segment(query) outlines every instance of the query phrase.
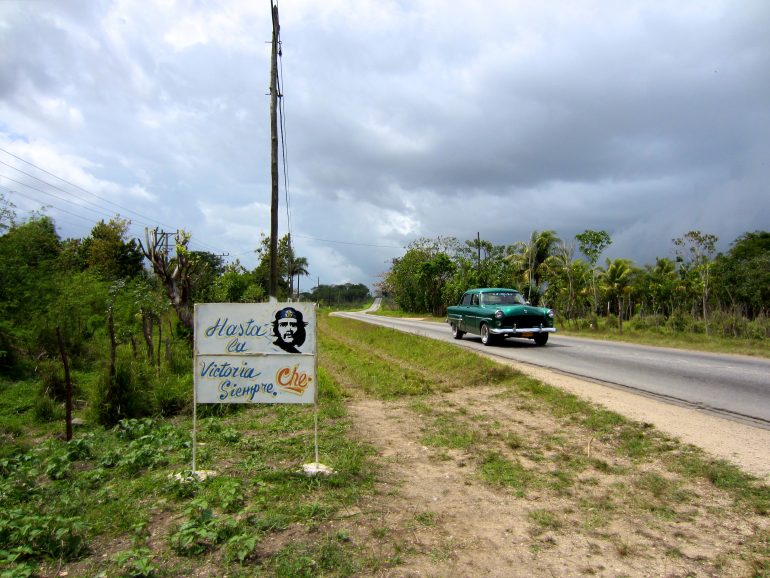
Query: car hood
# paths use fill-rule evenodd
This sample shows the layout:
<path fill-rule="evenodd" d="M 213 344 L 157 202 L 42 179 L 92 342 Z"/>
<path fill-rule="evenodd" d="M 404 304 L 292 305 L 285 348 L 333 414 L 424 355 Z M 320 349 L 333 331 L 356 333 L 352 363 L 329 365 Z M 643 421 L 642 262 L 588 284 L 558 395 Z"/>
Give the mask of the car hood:
<path fill-rule="evenodd" d="M 502 310 L 505 316 L 526 315 L 546 315 L 549 310 L 548 308 L 544 308 L 527 305 L 490 305 L 484 307 L 493 311 Z"/>

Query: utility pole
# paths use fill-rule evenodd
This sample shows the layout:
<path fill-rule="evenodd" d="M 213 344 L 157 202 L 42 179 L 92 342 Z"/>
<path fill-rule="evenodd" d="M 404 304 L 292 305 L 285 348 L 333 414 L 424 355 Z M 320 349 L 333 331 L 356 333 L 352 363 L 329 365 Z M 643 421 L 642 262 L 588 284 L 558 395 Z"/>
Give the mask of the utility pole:
<path fill-rule="evenodd" d="M 272 40 L 271 61 L 270 102 L 271 137 L 271 224 L 270 247 L 270 284 L 269 291 L 270 297 L 277 297 L 278 277 L 278 258 L 278 158 L 277 111 L 277 100 L 279 96 L 277 89 L 277 71 L 278 41 L 280 29 L 278 14 L 278 7 L 270 0 L 272 16 Z"/>

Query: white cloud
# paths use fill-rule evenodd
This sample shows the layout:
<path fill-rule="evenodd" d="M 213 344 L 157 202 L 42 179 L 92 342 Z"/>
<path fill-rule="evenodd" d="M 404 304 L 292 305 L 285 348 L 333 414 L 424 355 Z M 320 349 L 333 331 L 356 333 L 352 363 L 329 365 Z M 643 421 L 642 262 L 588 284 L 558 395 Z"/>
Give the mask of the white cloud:
<path fill-rule="evenodd" d="M 770 229 L 766 184 L 770 178 L 770 74 L 770 4 L 763 2 L 730 3 L 725 0 L 688 0 L 673 3 L 599 0 L 547 3 L 501 0 L 472 4 L 458 0 L 330 0 L 281 2 L 283 94 L 292 221 L 298 254 L 308 257 L 311 269 L 324 283 L 373 281 L 415 236 L 453 235 L 463 240 L 481 236 L 501 245 L 528 238 L 532 230 L 554 229 L 565 239 L 587 228 L 608 230 L 616 241 L 611 248 L 640 262 L 669 252 L 670 239 L 690 229 L 703 229 L 729 242 L 746 230 Z M 247 262 L 262 233 L 268 233 L 270 192 L 269 61 L 271 22 L 269 5 L 240 0 L 201 3 L 193 0 L 164 0 L 150 4 L 126 0 L 86 3 L 13 1 L 0 3 L 0 138 L 2 147 L 110 201 L 145 215 L 134 219 L 139 227 L 154 220 L 165 228 L 191 230 L 194 241 Z M 280 235 L 288 231 L 281 172 Z"/>

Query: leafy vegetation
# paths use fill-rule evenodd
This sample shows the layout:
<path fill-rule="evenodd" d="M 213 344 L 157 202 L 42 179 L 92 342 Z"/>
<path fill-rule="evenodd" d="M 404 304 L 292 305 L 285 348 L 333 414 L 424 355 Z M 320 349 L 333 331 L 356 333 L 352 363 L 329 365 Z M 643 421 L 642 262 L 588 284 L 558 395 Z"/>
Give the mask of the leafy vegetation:
<path fill-rule="evenodd" d="M 377 520 L 357 534 L 370 500 L 377 496 L 377 461 L 369 445 L 355 433 L 347 408 L 348 394 L 399 403 L 422 420 L 418 440 L 445 461 L 461 452 L 469 479 L 523 500 L 535 495 L 572 501 L 566 509 L 536 507 L 528 515 L 532 536 L 577 527 L 593 531 L 627 516 L 667 521 L 695 509 L 691 480 L 721 494 L 718 510 L 726 517 L 769 515 L 769 490 L 733 466 L 677 443 L 648 428 L 520 375 L 511 369 L 441 343 L 337 318 L 319 315 L 319 443 L 321 455 L 338 473 L 311 479 L 299 473 L 302 464 L 313 460 L 314 407 L 199 407 L 198 468 L 217 472 L 204 480 L 191 476 L 190 331 L 167 280 L 142 268 L 144 246 L 126 237 L 127 222 L 119 218 L 97 224 L 86 239 L 59 240 L 53 221 L 41 214 L 17 223 L 10 205 L 0 201 L 0 446 L 0 572 L 4 575 L 172 576 L 193 574 L 296 576 L 348 576 L 386 571 L 413 555 L 399 528 Z M 660 275 L 680 283 L 693 278 L 692 292 L 672 283 L 677 300 L 663 290 L 651 293 L 661 309 L 656 315 L 627 314 L 652 305 L 637 289 L 639 271 L 616 261 L 612 284 L 604 271 L 597 271 L 595 287 L 572 276 L 559 286 L 554 263 L 571 261 L 553 233 L 546 231 L 510 252 L 477 239 L 451 253 L 452 240 L 440 240 L 445 253 L 415 252 L 402 262 L 413 309 L 438 312 L 448 296 L 479 280 L 503 280 L 515 271 L 532 299 L 564 299 L 574 313 L 574 325 L 593 322 L 594 307 L 611 294 L 627 333 L 658 322 L 672 331 L 702 326 L 701 336 L 722 332 L 728 317 L 718 281 L 728 274 L 741 321 L 731 316 L 735 335 L 762 335 L 767 285 L 761 283 L 766 254 L 764 233 L 744 236 L 727 256 L 682 255 L 682 262 L 660 262 Z M 265 298 L 265 258 L 253 272 L 209 254 L 189 251 L 183 234 L 175 251 L 158 257 L 171 270 L 185 260 L 182 292 L 186 305 L 206 301 L 257 301 Z M 490 392 L 522 415 L 546 416 L 552 428 L 537 435 L 468 408 L 435 403 L 444 396 L 478 389 Z M 349 307 L 370 297 L 364 285 L 318 286 L 312 294 L 316 300 Z M 289 241 L 282 242 L 282 296 L 296 292 L 295 280 L 307 263 L 291 254 Z M 758 532 L 739 550 L 759 576 L 766 571 L 767 533 Z M 409 515 L 409 531 L 437 528 L 443 521 L 432 510 Z M 600 441 L 606 449 L 601 457 L 585 455 L 571 440 L 576 434 Z M 603 487 L 604 500 L 584 490 L 602 485 L 601 476 L 620 481 Z M 72 411 L 74 436 L 66 441 L 63 420 Z M 596 256 L 607 238 L 585 238 Z M 617 550 L 632 555 L 629 544 L 617 540 Z M 627 498 L 622 486 L 633 487 L 639 496 Z M 448 551 L 436 548 L 435 559 L 447 559 Z M 605 326 L 621 320 L 609 313 Z M 592 268 L 572 261 L 575 271 Z"/>
<path fill-rule="evenodd" d="M 669 439 L 648 426 L 634 422 L 450 345 L 322 314 L 319 319 L 319 445 L 322 459 L 337 471 L 332 477 L 308 478 L 298 472 L 313 457 L 314 408 L 287 406 L 201 406 L 199 413 L 199 468 L 218 474 L 201 481 L 189 477 L 191 420 L 188 415 L 122 418 L 113 426 L 99 426 L 86 403 L 75 410 L 83 421 L 70 443 L 58 438 L 56 424 L 38 419 L 34 404 L 39 381 L 0 381 L 0 493 L 4 506 L 0 516 L 0 568 L 9 576 L 48 574 L 61 568 L 71 575 L 172 576 L 205 572 L 223 575 L 308 576 L 346 576 L 372 574 L 405 562 L 414 553 L 403 543 L 403 532 L 431 531 L 442 525 L 441 517 L 429 509 L 412 513 L 404 529 L 372 520 L 366 533 L 351 534 L 363 526 L 369 502 L 377 495 L 375 472 L 382 469 L 367 442 L 353 432 L 347 411 L 348 395 L 367 395 L 397 403 L 407 399 L 406 411 L 420 417 L 423 425 L 420 443 L 434 450 L 439 460 L 451 460 L 460 451 L 469 478 L 536 504 L 527 515 L 534 549 L 543 534 L 573 531 L 599 532 L 617 519 L 651 520 L 652 525 L 690 517 L 705 485 L 724 496 L 715 510 L 725 517 L 769 515 L 770 490 L 731 465 Z M 445 395 L 480 388 L 520 415 L 547 416 L 548 432 L 536 432 L 442 400 Z M 761 573 L 767 537 L 760 533 L 746 543 L 741 555 Z M 587 454 L 574 446 L 574 438 L 594 437 L 604 448 L 601 456 Z M 431 555 L 438 561 L 451 555 L 438 547 Z M 153 385 L 162 373 L 148 376 L 149 388 Z M 90 382 L 81 368 L 76 381 Z M 570 500 L 561 509 L 555 499 Z M 606 494 L 597 499 L 597 487 Z M 631 496 L 622 487 L 634 488 Z"/>
<path fill-rule="evenodd" d="M 404 312 L 443 315 L 447 306 L 455 304 L 466 289 L 481 286 L 517 287 L 534 305 L 542 304 L 554 308 L 562 319 L 561 326 L 575 330 L 611 327 L 622 333 L 628 322 L 662 333 L 695 333 L 733 338 L 765 340 L 769 337 L 770 285 L 770 232 L 756 231 L 739 236 L 726 253 L 716 254 L 717 237 L 697 231 L 690 231 L 672 241 L 675 258 L 659 257 L 653 265 L 638 266 L 628 259 L 606 260 L 604 266 L 599 266 L 599 258 L 612 241 L 607 231 L 586 230 L 571 241 L 560 240 L 554 231 L 534 231 L 529 240 L 502 246 L 478 239 L 461 242 L 453 238 L 419 239 L 410 244 L 403 256 L 394 260 L 381 285 L 382 293 Z M 582 257 L 575 257 L 576 242 Z"/>

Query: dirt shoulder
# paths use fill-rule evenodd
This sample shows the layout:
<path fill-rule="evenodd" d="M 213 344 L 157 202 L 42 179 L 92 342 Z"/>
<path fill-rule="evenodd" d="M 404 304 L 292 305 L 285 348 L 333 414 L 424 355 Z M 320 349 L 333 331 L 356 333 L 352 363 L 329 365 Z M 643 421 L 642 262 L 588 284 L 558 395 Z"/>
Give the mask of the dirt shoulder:
<path fill-rule="evenodd" d="M 715 457 L 725 459 L 766 482 L 770 482 L 770 430 L 747 425 L 692 409 L 667 403 L 619 389 L 518 362 L 510 362 L 516 369 L 547 384 L 563 389 L 631 419 L 654 425 L 657 429 L 682 441 L 699 447 Z"/>
<path fill-rule="evenodd" d="M 490 577 L 617 576 L 697 576 L 742 577 L 752 574 L 746 550 L 768 526 L 768 519 L 745 512 L 736 515 L 729 497 L 707 483 L 679 478 L 654 463 L 633 465 L 600 440 L 586 440 L 582 432 L 494 388 L 481 387 L 437 395 L 418 408 L 409 400 L 385 401 L 360 397 L 349 404 L 356 434 L 368 440 L 376 450 L 381 469 L 377 490 L 364 511 L 349 512 L 354 525 L 343 524 L 355 541 L 388 563 L 369 575 L 395 577 L 486 576 Z M 440 422 L 447 436 L 447 422 L 455 423 L 454 430 L 472 429 L 484 448 L 481 453 L 433 445 L 428 440 Z M 490 465 L 483 454 L 499 452 L 518 468 L 508 475 L 523 477 L 512 486 L 485 481 L 482 470 Z M 565 488 L 562 464 L 585 459 L 587 447 L 592 459 L 605 468 L 580 470 Z M 526 478 L 531 475 L 540 477 L 544 484 Z"/>

